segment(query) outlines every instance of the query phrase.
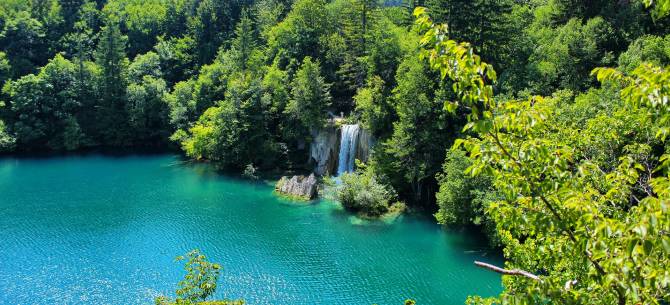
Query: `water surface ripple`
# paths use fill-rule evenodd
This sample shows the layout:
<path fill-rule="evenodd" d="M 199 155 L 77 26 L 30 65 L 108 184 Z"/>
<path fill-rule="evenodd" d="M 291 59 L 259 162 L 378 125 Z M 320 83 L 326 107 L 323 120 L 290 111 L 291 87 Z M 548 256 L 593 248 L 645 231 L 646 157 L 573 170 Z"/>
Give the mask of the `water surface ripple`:
<path fill-rule="evenodd" d="M 500 276 L 472 266 L 474 259 L 497 260 L 485 252 L 482 241 L 463 233 L 446 232 L 427 219 L 407 215 L 392 224 L 362 222 L 339 208 L 337 204 L 325 201 L 304 205 L 278 199 L 272 195 L 272 187 L 262 183 L 251 183 L 217 174 L 209 166 L 185 164 L 177 156 L 165 155 L 109 157 L 95 155 L 45 158 L 1 158 L 0 166 L 0 304 L 152 304 L 154 296 L 171 293 L 183 274 L 181 264 L 174 262 L 174 257 L 198 247 L 214 261 L 224 266 L 216 297 L 243 298 L 250 304 L 402 304 L 403 299 L 413 297 L 420 304 L 461 304 L 470 294 L 493 295 L 501 291 Z"/>

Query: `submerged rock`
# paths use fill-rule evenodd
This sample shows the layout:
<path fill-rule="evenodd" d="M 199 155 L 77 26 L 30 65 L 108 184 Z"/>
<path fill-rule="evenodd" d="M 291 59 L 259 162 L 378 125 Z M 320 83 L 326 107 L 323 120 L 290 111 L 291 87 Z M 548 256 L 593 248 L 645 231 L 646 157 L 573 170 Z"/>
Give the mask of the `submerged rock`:
<path fill-rule="evenodd" d="M 292 197 L 296 197 L 301 199 L 308 200 L 315 199 L 317 196 L 317 180 L 314 174 L 310 174 L 310 177 L 301 176 L 292 176 L 290 179 L 288 176 L 284 176 L 276 183 L 275 189 L 278 193 Z"/>

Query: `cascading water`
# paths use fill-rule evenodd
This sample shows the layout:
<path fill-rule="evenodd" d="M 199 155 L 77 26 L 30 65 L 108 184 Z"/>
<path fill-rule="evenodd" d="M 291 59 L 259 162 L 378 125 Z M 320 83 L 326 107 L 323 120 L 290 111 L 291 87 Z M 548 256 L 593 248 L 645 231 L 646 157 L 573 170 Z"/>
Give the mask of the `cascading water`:
<path fill-rule="evenodd" d="M 338 160 L 338 164 L 337 177 L 346 172 L 353 172 L 355 164 L 356 151 L 358 143 L 358 139 L 360 128 L 358 124 L 353 125 L 342 125 L 341 130 L 341 140 L 339 153 Z"/>

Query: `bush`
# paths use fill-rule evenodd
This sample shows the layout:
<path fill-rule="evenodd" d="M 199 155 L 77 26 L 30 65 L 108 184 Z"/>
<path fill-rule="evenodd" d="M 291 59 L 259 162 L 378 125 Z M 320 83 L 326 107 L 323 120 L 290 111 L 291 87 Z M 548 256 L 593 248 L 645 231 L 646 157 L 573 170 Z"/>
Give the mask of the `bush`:
<path fill-rule="evenodd" d="M 186 261 L 184 268 L 187 273 L 182 281 L 178 282 L 178 288 L 176 291 L 177 299 L 171 300 L 165 296 L 160 296 L 155 299 L 155 305 L 244 305 L 244 300 L 220 300 L 206 301 L 207 298 L 214 294 L 217 288 L 217 283 L 222 267 L 216 263 L 209 262 L 206 257 L 197 249 L 188 252 L 185 256 L 180 256 L 175 259 L 178 261 Z"/>
<path fill-rule="evenodd" d="M 251 163 L 245 166 L 244 170 L 242 175 L 246 178 L 253 180 L 258 180 L 259 178 L 257 174 L 257 168 Z"/>
<path fill-rule="evenodd" d="M 342 204 L 346 208 L 353 211 L 359 212 L 366 216 L 373 217 L 377 217 L 387 213 L 392 206 L 400 205 L 396 203 L 397 195 L 394 189 L 389 185 L 381 182 L 379 178 L 370 167 L 361 166 L 357 172 L 353 173 L 346 173 L 341 176 L 341 184 L 338 189 L 336 197 Z"/>
<path fill-rule="evenodd" d="M 0 152 L 5 152 L 12 151 L 14 148 L 15 144 L 15 140 L 12 136 L 7 133 L 5 125 L 3 121 L 0 121 Z"/>

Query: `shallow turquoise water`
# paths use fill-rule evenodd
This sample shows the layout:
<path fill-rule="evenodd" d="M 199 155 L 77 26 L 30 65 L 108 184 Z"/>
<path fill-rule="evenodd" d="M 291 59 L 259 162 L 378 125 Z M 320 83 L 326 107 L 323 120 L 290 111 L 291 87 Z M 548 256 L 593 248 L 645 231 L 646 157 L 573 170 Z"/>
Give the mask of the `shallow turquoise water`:
<path fill-rule="evenodd" d="M 485 253 L 482 241 L 461 233 L 445 232 L 426 218 L 404 216 L 392 224 L 360 222 L 333 203 L 323 201 L 310 205 L 298 204 L 274 198 L 269 184 L 246 182 L 217 174 L 206 165 L 190 165 L 171 155 L 147 156 L 84 156 L 29 159 L 1 158 L 0 166 L 0 304 L 151 304 L 158 294 L 171 294 L 183 274 L 181 264 L 173 262 L 175 257 L 197 247 L 213 260 L 225 266 L 216 297 L 243 298 L 250 304 L 401 304 L 405 298 L 412 297 L 421 304 L 461 304 L 469 294 L 494 295 L 501 291 L 500 276 L 473 266 L 472 260 L 497 261 Z"/>

